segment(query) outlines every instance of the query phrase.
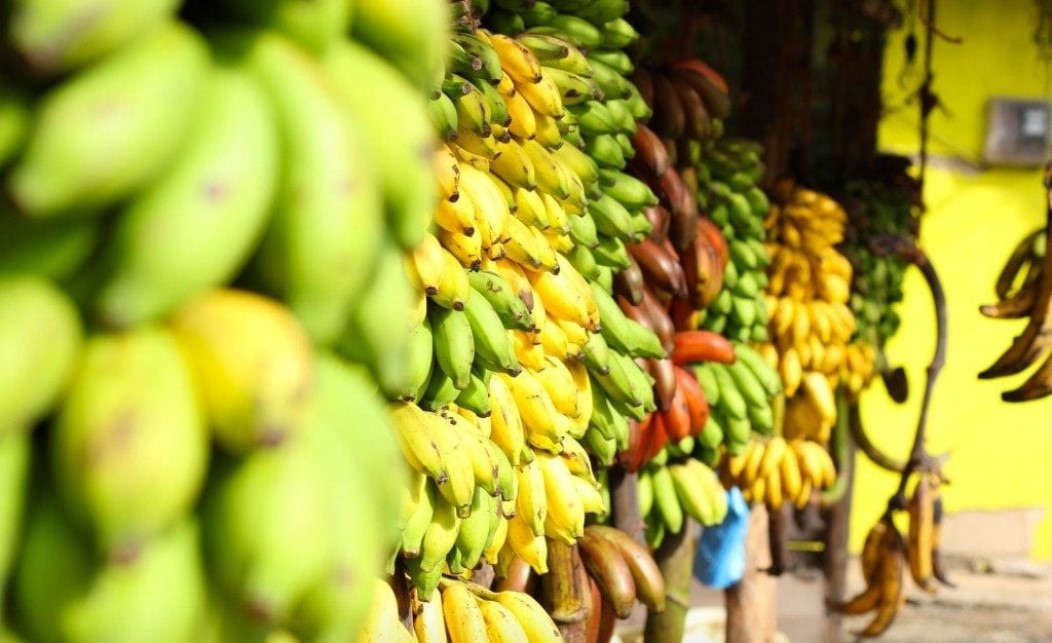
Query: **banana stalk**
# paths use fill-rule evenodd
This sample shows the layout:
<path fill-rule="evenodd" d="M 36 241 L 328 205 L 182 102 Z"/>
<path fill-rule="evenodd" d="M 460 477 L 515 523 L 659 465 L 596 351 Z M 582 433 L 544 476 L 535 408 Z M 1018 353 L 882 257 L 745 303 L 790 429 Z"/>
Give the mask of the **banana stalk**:
<path fill-rule="evenodd" d="M 689 606 L 689 594 L 692 577 L 693 562 L 699 536 L 697 523 L 689 520 L 686 527 L 679 532 L 667 534 L 661 546 L 655 553 L 654 557 L 665 579 L 666 600 L 665 611 L 658 613 L 648 611 L 644 639 L 648 643 L 678 643 L 683 640 L 684 635 L 686 614 Z"/>
<path fill-rule="evenodd" d="M 548 539 L 548 560 L 549 572 L 541 577 L 544 605 L 559 629 L 566 643 L 586 643 L 587 618 L 589 613 L 590 588 L 587 584 L 587 574 L 583 574 L 583 564 L 577 545 L 569 545 L 558 539 Z"/>

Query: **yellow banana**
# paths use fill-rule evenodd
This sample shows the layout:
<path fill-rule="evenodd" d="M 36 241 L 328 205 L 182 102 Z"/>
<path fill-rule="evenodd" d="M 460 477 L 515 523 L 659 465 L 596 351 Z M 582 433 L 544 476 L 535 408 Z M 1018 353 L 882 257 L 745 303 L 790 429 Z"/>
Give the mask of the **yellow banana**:
<path fill-rule="evenodd" d="M 544 477 L 539 463 L 534 461 L 518 466 L 515 471 L 518 484 L 518 493 L 516 499 L 516 517 L 526 523 L 534 536 L 542 536 L 544 531 L 544 522 L 548 512 Z"/>
<path fill-rule="evenodd" d="M 547 542 L 543 535 L 537 536 L 519 512 L 508 520 L 507 544 L 516 555 L 527 563 L 539 574 L 544 574 L 548 572 L 547 559 Z"/>
<path fill-rule="evenodd" d="M 500 34 L 486 34 L 485 38 L 497 53 L 501 60 L 501 68 L 514 82 L 517 89 L 520 84 L 530 84 L 537 83 L 542 77 L 542 68 L 540 62 L 530 49 L 513 38 Z"/>
<path fill-rule="evenodd" d="M 454 582 L 447 585 L 441 592 L 444 619 L 450 643 L 488 643 L 486 623 L 479 605 L 479 600 L 466 586 L 461 583 Z"/>
<path fill-rule="evenodd" d="M 545 521 L 545 536 L 559 539 L 571 546 L 583 534 L 585 514 L 583 505 L 577 491 L 574 479 L 562 457 L 538 452 L 537 457 L 544 479 L 544 484 L 547 496 L 547 515 Z"/>
<path fill-rule="evenodd" d="M 563 639 L 558 628 L 548 613 L 537 601 L 527 594 L 513 591 L 497 592 L 496 601 L 510 610 L 517 620 L 522 626 L 530 643 L 562 643 Z"/>
<path fill-rule="evenodd" d="M 564 363 L 561 360 L 546 356 L 544 368 L 530 372 L 541 384 L 547 392 L 556 411 L 571 417 L 576 417 L 579 412 L 577 406 L 577 394 L 574 379 Z"/>
<path fill-rule="evenodd" d="M 490 437 L 504 453 L 513 465 L 518 465 L 524 462 L 524 454 L 530 451 L 526 444 L 526 431 L 513 394 L 504 379 L 498 376 L 491 378 L 489 387 L 491 410 L 491 430 Z"/>
<path fill-rule="evenodd" d="M 439 196 L 441 200 L 455 200 L 458 195 L 459 183 L 459 164 L 455 155 L 447 145 L 443 144 L 436 148 L 432 156 L 432 170 L 435 176 Z"/>
<path fill-rule="evenodd" d="M 421 601 L 419 611 L 413 620 L 414 629 L 418 643 L 446 643 L 446 628 L 441 594 L 436 593 L 427 601 Z"/>
<path fill-rule="evenodd" d="M 494 601 L 482 600 L 479 603 L 485 623 L 488 638 L 491 643 L 530 643 L 523 628 L 513 613 L 506 607 Z"/>

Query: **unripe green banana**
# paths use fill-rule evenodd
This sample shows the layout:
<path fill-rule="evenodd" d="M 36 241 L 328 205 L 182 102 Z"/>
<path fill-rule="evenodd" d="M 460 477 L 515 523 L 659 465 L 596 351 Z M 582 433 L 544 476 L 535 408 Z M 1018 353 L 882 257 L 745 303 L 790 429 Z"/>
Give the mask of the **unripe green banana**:
<path fill-rule="evenodd" d="M 262 81 L 276 111 L 285 143 L 286 160 L 277 209 L 259 254 L 256 268 L 266 289 L 284 299 L 299 318 L 316 344 L 328 345 L 335 341 L 346 325 L 348 313 L 367 284 L 380 242 L 384 215 L 372 159 L 368 154 L 361 129 L 353 129 L 330 83 L 315 60 L 282 36 L 267 31 L 251 37 L 243 61 Z"/>
<path fill-rule="evenodd" d="M 58 491 L 75 515 L 92 527 L 98 546 L 111 555 L 133 555 L 148 539 L 170 527 L 193 506 L 204 480 L 209 455 L 207 429 L 188 366 L 170 332 L 148 326 L 126 334 L 96 336 L 86 343 L 77 372 L 52 431 L 51 455 Z"/>
<path fill-rule="evenodd" d="M 673 533 L 677 533 L 683 528 L 684 516 L 673 478 L 667 467 L 660 466 L 652 468 L 651 475 L 653 489 L 654 505 L 669 530 Z"/>
<path fill-rule="evenodd" d="M 60 619 L 68 641 L 80 643 L 95 641 L 180 643 L 194 639 L 206 610 L 207 587 L 201 557 L 198 526 L 193 520 L 185 520 L 148 544 L 134 561 L 109 563 L 98 570 L 85 596 L 73 602 Z"/>
<path fill-rule="evenodd" d="M 625 166 L 626 162 L 623 150 L 614 135 L 608 134 L 603 134 L 585 139 L 586 145 L 585 152 L 602 168 L 608 168 L 619 170 Z"/>
<path fill-rule="evenodd" d="M 589 213 L 594 221 L 599 232 L 610 237 L 621 239 L 630 239 L 634 237 L 631 213 L 618 201 L 604 191 L 603 197 L 589 202 Z"/>
<path fill-rule="evenodd" d="M 308 3 L 295 0 L 222 0 L 221 5 L 234 16 L 248 20 L 255 24 L 279 31 L 313 52 L 320 54 L 325 53 L 335 43 L 345 41 L 344 37 L 350 27 L 354 3 L 343 0 L 316 0 Z"/>
<path fill-rule="evenodd" d="M 604 374 L 608 371 L 608 366 L 610 350 L 608 345 L 602 333 L 592 333 L 583 347 L 583 360 L 590 372 Z"/>
<path fill-rule="evenodd" d="M 81 344 L 81 329 L 77 311 L 64 294 L 48 282 L 34 276 L 0 275 L 0 441 L 16 432 L 26 431 L 42 416 L 49 411 L 66 386 L 75 366 Z"/>
<path fill-rule="evenodd" d="M 582 216 L 572 216 L 568 217 L 570 229 L 570 234 L 576 244 L 591 249 L 593 249 L 599 245 L 598 233 L 595 221 L 590 212 L 586 211 Z"/>
<path fill-rule="evenodd" d="M 394 396 L 397 399 L 404 401 L 415 401 L 423 390 L 425 391 L 432 371 L 433 363 L 433 337 L 431 332 L 429 320 L 425 317 L 421 323 L 411 331 L 408 341 L 406 353 L 407 359 L 406 371 L 407 375 L 405 389 Z"/>
<path fill-rule="evenodd" d="M 533 325 L 529 309 L 507 281 L 496 272 L 484 271 L 471 271 L 466 274 L 474 292 L 470 298 L 480 297 L 486 299 L 497 314 L 504 327 L 508 329 L 529 330 Z"/>
<path fill-rule="evenodd" d="M 327 74 L 342 103 L 348 108 L 346 116 L 361 134 L 368 148 L 370 161 L 375 163 L 382 186 L 388 223 L 395 239 L 406 250 L 419 244 L 432 218 L 434 203 L 433 189 L 434 181 L 430 161 L 435 142 L 433 128 L 424 96 L 403 79 L 389 63 L 354 42 L 344 39 L 330 49 L 324 63 Z"/>
<path fill-rule="evenodd" d="M 391 62 L 417 86 L 423 89 L 430 89 L 436 71 L 444 68 L 449 35 L 450 15 L 449 2 L 442 0 L 358 0 L 354 2 L 352 32 L 355 40 L 363 43 Z"/>
<path fill-rule="evenodd" d="M 430 122 L 441 138 L 447 141 L 456 139 L 459 125 L 459 118 L 454 104 L 447 94 L 440 92 L 426 104 Z"/>
<path fill-rule="evenodd" d="M 332 500 L 328 481 L 317 466 L 315 449 L 301 435 L 277 448 L 254 451 L 217 477 L 208 493 L 204 513 L 203 533 L 207 565 L 222 589 L 232 595 L 239 608 L 247 609 L 260 620 L 272 623 L 283 622 L 308 589 L 321 580 L 330 568 L 333 558 L 332 536 L 329 520 Z"/>
<path fill-rule="evenodd" d="M 147 184 L 168 166 L 196 119 L 199 101 L 207 79 L 208 53 L 203 39 L 188 27 L 173 22 L 152 30 L 149 34 L 51 91 L 42 101 L 24 152 L 5 184 L 10 197 L 20 211 L 34 218 L 41 218 L 96 213 Z"/>
<path fill-rule="evenodd" d="M 459 392 L 454 401 L 458 407 L 462 407 L 481 417 L 487 417 L 491 414 L 491 410 L 488 387 L 483 379 L 477 373 L 473 372 L 468 386 Z"/>
<path fill-rule="evenodd" d="M 338 351 L 366 364 L 387 397 L 395 397 L 406 390 L 409 383 L 408 356 L 411 329 L 406 319 L 406 312 L 412 308 L 414 289 L 406 272 L 401 249 L 386 243 L 379 251 L 379 255 L 372 272 L 372 279 L 360 295 L 350 316 L 346 331 L 340 341 Z"/>
<path fill-rule="evenodd" d="M 475 358 L 489 370 L 508 373 L 514 375 L 521 371 L 514 347 L 498 315 L 485 297 L 471 295 L 465 303 L 463 314 L 469 323 L 473 337 Z"/>
<path fill-rule="evenodd" d="M 424 537 L 432 521 L 437 500 L 438 493 L 434 482 L 428 479 L 423 486 L 420 495 L 408 520 L 401 530 L 401 550 L 406 558 L 414 558 L 420 555 Z"/>
<path fill-rule="evenodd" d="M 470 383 L 471 369 L 475 356 L 475 340 L 471 323 L 463 312 L 435 307 L 429 307 L 428 315 L 431 319 L 432 330 L 435 342 L 435 357 L 440 368 L 451 378 L 458 389 L 463 390 Z"/>
<path fill-rule="evenodd" d="M 476 487 L 472 501 L 470 517 L 462 520 L 458 532 L 455 547 L 460 554 L 460 563 L 464 569 L 474 569 L 480 561 L 489 534 L 490 518 L 497 510 L 494 504 L 493 497 L 488 494 L 480 487 Z"/>
<path fill-rule="evenodd" d="M 436 411 L 446 407 L 457 399 L 462 391 L 456 387 L 455 381 L 436 364 L 432 369 L 426 390 L 418 399 L 421 408 L 430 411 Z"/>
<path fill-rule="evenodd" d="M 4 85 L 0 85 L 0 167 L 4 167 L 20 150 L 28 133 L 31 115 L 28 97 L 22 93 Z"/>
<path fill-rule="evenodd" d="M 95 310 L 106 325 L 119 328 L 130 327 L 164 315 L 197 292 L 228 282 L 242 265 L 261 236 L 274 199 L 280 152 L 274 115 L 263 93 L 254 80 L 236 69 L 214 71 L 203 102 L 203 115 L 192 137 L 169 172 L 130 204 L 115 222 L 102 259 L 110 272 L 95 301 Z"/>
<path fill-rule="evenodd" d="M 176 0 L 104 0 L 87 5 L 73 0 L 22 0 L 14 5 L 15 9 L 10 19 L 10 40 L 35 73 L 49 75 L 83 66 L 125 46 L 141 34 L 148 32 L 163 20 L 174 13 L 180 3 Z"/>

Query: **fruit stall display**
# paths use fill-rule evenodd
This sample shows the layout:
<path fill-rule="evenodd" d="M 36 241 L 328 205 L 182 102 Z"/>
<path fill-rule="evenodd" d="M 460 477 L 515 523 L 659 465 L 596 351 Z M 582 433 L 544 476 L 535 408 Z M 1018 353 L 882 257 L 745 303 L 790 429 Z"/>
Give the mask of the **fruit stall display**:
<path fill-rule="evenodd" d="M 761 145 L 724 134 L 733 103 L 725 78 L 698 58 L 639 64 L 626 0 L 450 2 L 443 0 L 104 1 L 88 5 L 21 0 L 4 9 L 0 98 L 0 641 L 421 641 L 607 641 L 639 602 L 649 611 L 646 641 L 680 640 L 685 612 L 680 587 L 668 587 L 653 552 L 690 522 L 718 526 L 727 514 L 727 489 L 738 486 L 751 503 L 805 508 L 838 481 L 830 434 L 846 420 L 837 396 L 855 397 L 879 371 L 879 347 L 898 325 L 885 311 L 900 287 L 902 266 L 878 285 L 858 280 L 869 255 L 842 247 L 850 217 L 832 197 L 790 181 L 767 185 Z M 840 609 L 881 608 L 868 634 L 880 634 L 898 608 L 907 549 L 916 579 L 929 582 L 937 545 L 938 477 L 931 473 L 917 485 L 908 546 L 887 519 L 877 524 L 862 555 L 868 593 Z M 998 310 L 1015 317 L 1044 273 L 1031 243 L 1018 255 L 1035 275 Z M 634 480 L 634 506 L 615 503 L 614 478 Z M 641 535 L 617 528 L 634 520 L 646 526 Z"/>

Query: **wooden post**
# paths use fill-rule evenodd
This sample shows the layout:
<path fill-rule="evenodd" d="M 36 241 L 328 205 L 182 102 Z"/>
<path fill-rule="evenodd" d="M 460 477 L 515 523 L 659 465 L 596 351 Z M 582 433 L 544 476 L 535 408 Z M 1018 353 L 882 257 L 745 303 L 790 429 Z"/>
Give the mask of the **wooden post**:
<path fill-rule="evenodd" d="M 566 643 L 585 643 L 586 637 L 587 620 L 591 598 L 590 588 L 587 584 L 587 576 L 584 572 L 584 565 L 576 545 L 568 545 L 561 540 L 548 538 L 548 554 L 549 572 L 541 577 L 542 592 L 545 605 L 559 629 Z"/>
<path fill-rule="evenodd" d="M 744 574 L 740 582 L 725 591 L 727 616 L 725 639 L 726 643 L 772 643 L 776 630 L 776 580 L 764 571 L 771 565 L 768 532 L 768 515 L 765 507 L 760 504 L 752 507 L 746 541 L 746 563 Z"/>
<path fill-rule="evenodd" d="M 610 470 L 609 481 L 611 488 L 613 523 L 616 528 L 626 533 L 639 543 L 645 543 L 645 523 L 640 515 L 637 494 L 638 475 L 634 473 L 627 473 L 622 467 L 615 467 Z"/>

